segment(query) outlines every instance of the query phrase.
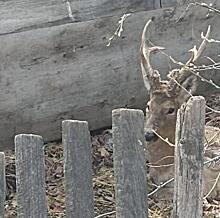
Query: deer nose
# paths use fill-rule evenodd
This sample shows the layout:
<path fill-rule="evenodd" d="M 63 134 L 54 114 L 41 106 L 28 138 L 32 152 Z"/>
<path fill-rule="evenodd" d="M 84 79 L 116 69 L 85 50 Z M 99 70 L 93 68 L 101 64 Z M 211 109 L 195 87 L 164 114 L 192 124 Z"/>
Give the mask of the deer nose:
<path fill-rule="evenodd" d="M 152 141 L 156 141 L 158 138 L 158 136 L 154 133 L 155 132 L 151 130 L 146 132 L 145 133 L 145 140 L 149 142 Z"/>

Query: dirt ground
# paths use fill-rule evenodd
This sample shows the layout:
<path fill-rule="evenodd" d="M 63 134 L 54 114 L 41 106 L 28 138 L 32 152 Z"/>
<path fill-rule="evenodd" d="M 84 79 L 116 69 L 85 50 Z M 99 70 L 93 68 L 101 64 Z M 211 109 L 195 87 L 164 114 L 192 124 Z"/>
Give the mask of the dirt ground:
<path fill-rule="evenodd" d="M 113 147 L 111 130 L 104 130 L 102 134 L 91 137 L 92 143 L 93 169 L 93 182 L 95 205 L 95 216 L 106 213 L 109 213 L 103 217 L 115 217 L 114 185 L 113 164 Z M 49 213 L 52 218 L 59 217 L 65 217 L 64 191 L 63 154 L 63 148 L 61 143 L 50 143 L 45 145 L 46 182 Z M 15 158 L 12 152 L 8 152 L 6 155 L 6 161 L 7 199 L 5 204 L 6 214 L 6 218 L 11 218 L 16 217 L 16 210 L 15 175 Z M 156 218 L 169 217 L 172 209 L 171 204 L 167 203 L 165 207 L 161 202 L 157 202 L 152 199 L 148 199 L 149 209 L 149 217 Z M 220 202 L 213 199 L 204 201 L 204 216 L 212 218 L 216 217 L 220 217 Z M 220 115 L 207 109 L 206 124 L 220 127 Z M 210 96 L 207 100 L 207 104 L 215 110 L 220 110 L 220 94 Z"/>

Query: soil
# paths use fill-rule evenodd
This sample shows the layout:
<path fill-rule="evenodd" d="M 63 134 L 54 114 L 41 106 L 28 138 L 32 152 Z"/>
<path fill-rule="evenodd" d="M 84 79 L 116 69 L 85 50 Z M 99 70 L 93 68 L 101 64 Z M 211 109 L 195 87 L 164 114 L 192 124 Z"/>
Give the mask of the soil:
<path fill-rule="evenodd" d="M 104 217 L 115 217 L 114 183 L 113 168 L 113 146 L 111 129 L 102 131 L 102 134 L 91 137 L 92 145 L 93 167 L 93 184 L 94 192 L 95 212 L 95 216 L 102 214 L 107 213 Z M 64 190 L 63 155 L 63 147 L 61 143 L 50 143 L 45 145 L 46 185 L 46 189 L 48 201 L 49 215 L 54 218 L 57 217 L 65 217 Z M 16 217 L 16 210 L 17 206 L 15 188 L 15 157 L 13 152 L 6 152 L 6 165 L 7 197 L 5 205 L 6 214 L 6 218 L 11 218 Z M 149 217 L 155 218 L 170 217 L 170 213 L 172 209 L 171 205 L 169 202 L 165 204 L 160 202 L 157 202 L 152 199 L 148 199 L 149 209 Z M 204 213 L 205 217 L 220 217 L 220 201 L 212 199 L 204 200 Z M 220 118 L 219 114 L 207 109 L 206 124 L 220 127 Z M 211 107 L 212 109 L 220 111 L 220 95 L 218 94 L 207 97 L 207 105 Z M 151 191 L 151 186 L 149 186 L 150 191 Z"/>

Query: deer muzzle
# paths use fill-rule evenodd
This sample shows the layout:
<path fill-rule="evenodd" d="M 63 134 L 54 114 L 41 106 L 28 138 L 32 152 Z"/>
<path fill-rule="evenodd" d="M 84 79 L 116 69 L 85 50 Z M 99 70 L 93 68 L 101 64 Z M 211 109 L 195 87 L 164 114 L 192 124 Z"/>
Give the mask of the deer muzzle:
<path fill-rule="evenodd" d="M 150 130 L 146 132 L 145 133 L 145 140 L 149 142 L 153 141 L 153 142 L 157 141 L 158 137 L 155 133 L 154 131 Z"/>

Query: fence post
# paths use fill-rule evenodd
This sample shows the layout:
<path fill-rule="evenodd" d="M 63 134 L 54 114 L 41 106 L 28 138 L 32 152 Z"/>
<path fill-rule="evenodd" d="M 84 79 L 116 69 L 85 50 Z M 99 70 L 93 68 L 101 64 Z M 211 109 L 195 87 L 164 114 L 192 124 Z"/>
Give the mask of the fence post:
<path fill-rule="evenodd" d="M 5 156 L 3 152 L 0 152 L 0 218 L 3 218 L 4 217 L 4 213 L 5 209 L 4 210 L 5 196 L 6 188 L 5 171 Z"/>
<path fill-rule="evenodd" d="M 86 121 L 66 120 L 62 122 L 62 139 L 64 147 L 64 173 L 65 177 L 66 213 L 66 217 L 69 218 L 75 217 L 80 218 L 94 218 L 93 188 L 92 179 L 92 171 L 91 148 L 91 143 L 90 136 L 88 128 L 88 124 Z"/>
<path fill-rule="evenodd" d="M 202 180 L 203 158 L 204 137 L 205 115 L 205 99 L 200 96 L 195 97 L 191 97 L 187 103 L 187 104 L 182 106 L 178 113 L 177 117 L 176 136 L 175 159 L 175 170 L 174 193 L 174 199 L 173 218 L 202 218 L 202 205 L 203 201 Z"/>
<path fill-rule="evenodd" d="M 117 109 L 112 112 L 113 119 L 112 122 L 114 151 L 113 149 L 114 157 L 114 168 L 116 200 L 116 217 L 125 218 L 146 218 L 148 214 L 147 201 L 147 187 L 145 162 L 144 141 L 144 117 L 143 112 L 139 110 L 125 109 Z"/>
<path fill-rule="evenodd" d="M 18 213 L 18 217 L 23 218 L 35 218 L 37 217 L 42 218 L 47 217 L 47 207 L 45 185 L 45 167 L 44 162 L 43 139 L 41 136 L 29 134 L 20 134 L 15 137 L 15 142 L 16 164 L 16 185 L 17 191 Z"/>

